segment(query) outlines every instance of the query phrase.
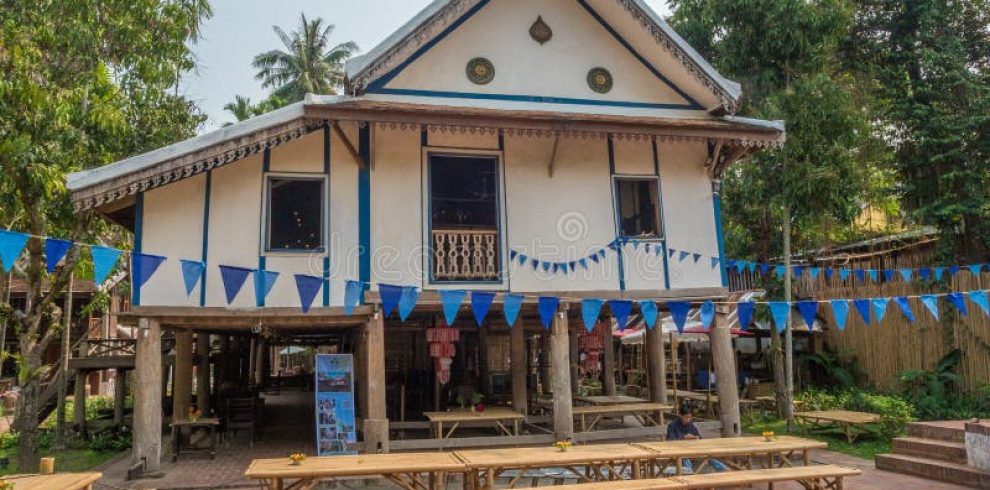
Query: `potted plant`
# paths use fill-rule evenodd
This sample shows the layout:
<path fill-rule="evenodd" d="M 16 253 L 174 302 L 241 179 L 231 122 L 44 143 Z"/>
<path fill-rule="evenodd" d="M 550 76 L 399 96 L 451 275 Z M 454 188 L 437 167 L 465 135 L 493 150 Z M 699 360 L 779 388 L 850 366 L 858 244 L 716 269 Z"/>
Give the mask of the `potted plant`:
<path fill-rule="evenodd" d="M 472 396 L 472 411 L 483 412 L 485 408 L 483 404 L 484 396 L 480 393 L 475 392 Z"/>
<path fill-rule="evenodd" d="M 306 455 L 302 453 L 294 453 L 289 456 L 290 461 L 290 465 L 299 465 L 306 459 Z"/>

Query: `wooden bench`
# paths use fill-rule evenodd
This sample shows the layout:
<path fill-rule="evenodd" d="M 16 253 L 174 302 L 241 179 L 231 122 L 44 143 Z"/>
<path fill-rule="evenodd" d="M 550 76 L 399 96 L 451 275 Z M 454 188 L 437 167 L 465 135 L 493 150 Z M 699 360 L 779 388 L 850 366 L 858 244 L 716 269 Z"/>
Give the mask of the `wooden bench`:
<path fill-rule="evenodd" d="M 104 476 L 100 472 L 89 472 L 87 473 L 61 473 L 46 475 L 13 475 L 4 477 L 0 477 L 0 481 L 4 481 L 13 484 L 14 489 L 19 490 L 91 490 L 93 484 Z"/>
<path fill-rule="evenodd" d="M 297 465 L 291 465 L 288 457 L 273 459 L 258 459 L 253 461 L 245 473 L 245 478 L 260 480 L 263 486 L 272 490 L 300 490 L 314 488 L 319 481 L 353 477 L 385 478 L 404 490 L 440 490 L 446 488 L 447 476 L 452 473 L 464 473 L 465 465 L 451 453 L 434 452 L 430 453 L 407 453 L 352 455 L 308 458 Z"/>
<path fill-rule="evenodd" d="M 655 426 L 662 427 L 664 423 L 664 412 L 672 409 L 672 406 L 659 403 L 644 402 L 630 403 L 595 405 L 573 407 L 572 413 L 579 421 L 580 432 L 592 431 L 602 419 L 609 416 L 620 416 L 631 415 L 637 418 L 643 426 Z M 589 425 L 588 421 L 589 416 L 591 420 Z"/>
<path fill-rule="evenodd" d="M 434 435 L 438 439 L 447 439 L 451 437 L 457 428 L 466 423 L 483 423 L 493 426 L 499 434 L 508 436 L 519 435 L 521 422 L 525 420 L 526 416 L 510 408 L 504 407 L 489 407 L 482 411 L 456 410 L 444 412 L 425 412 L 424 416 L 430 421 Z M 444 427 L 445 422 L 449 427 L 445 432 Z"/>
<path fill-rule="evenodd" d="M 839 410 L 797 412 L 793 415 L 805 433 L 815 430 L 825 430 L 833 428 L 841 428 L 849 443 L 853 443 L 857 436 L 863 433 L 874 432 L 869 429 L 869 425 L 878 424 L 881 420 L 879 415 L 870 413 Z"/>
<path fill-rule="evenodd" d="M 571 485 L 566 488 L 570 490 L 612 490 L 695 489 L 744 487 L 766 483 L 771 489 L 775 483 L 797 481 L 810 490 L 842 490 L 845 477 L 862 475 L 860 470 L 833 465 L 816 465 L 787 468 L 765 469 L 730 472 L 712 473 L 665 478 L 596 482 Z"/>
<path fill-rule="evenodd" d="M 656 454 L 644 469 L 647 477 L 660 477 L 671 467 L 679 475 L 682 470 L 684 460 L 692 460 L 695 472 L 702 472 L 716 458 L 731 470 L 750 470 L 762 467 L 766 469 L 810 464 L 810 450 L 828 448 L 826 443 L 809 439 L 790 436 L 779 436 L 770 442 L 761 437 L 720 438 L 710 439 L 633 443 L 633 444 Z"/>

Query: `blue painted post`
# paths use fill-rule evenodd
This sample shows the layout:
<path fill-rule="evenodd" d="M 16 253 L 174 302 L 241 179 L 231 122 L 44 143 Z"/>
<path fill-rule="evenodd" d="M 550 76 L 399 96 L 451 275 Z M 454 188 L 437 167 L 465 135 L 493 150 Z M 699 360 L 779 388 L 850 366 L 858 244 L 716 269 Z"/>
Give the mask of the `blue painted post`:
<path fill-rule="evenodd" d="M 712 182 L 713 202 L 716 233 L 721 279 L 723 287 L 728 287 L 729 283 L 724 251 L 724 234 L 722 218 L 722 208 L 720 192 L 721 192 L 721 181 L 715 178 Z"/>

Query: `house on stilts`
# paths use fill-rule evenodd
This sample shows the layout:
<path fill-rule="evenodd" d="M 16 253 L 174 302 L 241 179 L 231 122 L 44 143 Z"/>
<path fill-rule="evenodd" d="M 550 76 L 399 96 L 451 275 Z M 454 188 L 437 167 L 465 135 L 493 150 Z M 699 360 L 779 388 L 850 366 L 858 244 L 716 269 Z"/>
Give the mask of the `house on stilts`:
<path fill-rule="evenodd" d="M 576 436 L 571 410 L 573 389 L 584 372 L 580 299 L 655 299 L 663 312 L 665 300 L 703 300 L 728 296 L 722 249 L 719 178 L 729 165 L 762 149 L 784 143 L 784 123 L 735 117 L 741 86 L 721 76 L 641 0 L 436 0 L 370 52 L 348 61 L 344 95 L 316 96 L 219 130 L 68 178 L 76 213 L 97 212 L 132 229 L 135 251 L 169 258 L 143 286 L 133 288 L 132 307 L 120 320 L 138 326 L 134 382 L 134 459 L 155 470 L 162 453 L 162 412 L 181 419 L 195 406 L 205 413 L 219 413 L 232 392 L 263 391 L 285 372 L 284 346 L 298 345 L 354 354 L 358 447 L 369 452 L 449 446 L 457 439 L 397 440 L 397 432 L 423 425 L 423 412 L 444 411 L 474 392 L 483 394 L 487 405 L 510 407 L 557 438 Z M 447 290 L 497 293 L 480 329 L 466 305 L 451 327 L 459 332 L 454 354 L 431 358 L 429 332 L 446 326 L 440 292 Z M 263 289 L 245 288 L 228 300 L 220 266 L 278 272 L 280 278 Z M 413 287 L 420 295 L 405 320 L 383 314 L 382 285 Z M 164 401 L 161 336 L 174 336 L 171 401 Z M 304 314 L 293 276 L 298 274 L 321 279 L 312 308 Z M 201 280 L 187 293 L 179 258 L 207 264 Z M 511 329 L 501 311 L 507 294 L 524 295 L 521 312 Z M 541 325 L 538 297 L 557 297 L 560 303 L 548 329 Z M 365 284 L 360 305 L 345 313 L 348 280 Z M 647 361 L 655 379 L 664 365 L 662 349 Z M 652 398 L 663 396 L 664 383 L 654 380 Z M 611 374 L 613 360 L 605 353 L 601 371 Z"/>

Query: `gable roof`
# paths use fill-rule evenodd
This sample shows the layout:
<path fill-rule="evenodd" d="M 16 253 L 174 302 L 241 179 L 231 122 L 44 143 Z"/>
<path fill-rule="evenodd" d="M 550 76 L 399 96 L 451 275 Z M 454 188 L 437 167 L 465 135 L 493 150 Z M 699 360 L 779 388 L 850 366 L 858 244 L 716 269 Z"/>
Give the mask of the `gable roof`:
<path fill-rule="evenodd" d="M 349 59 L 346 64 L 348 93 L 359 94 L 374 81 L 384 76 L 410 58 L 418 50 L 430 42 L 466 14 L 485 5 L 489 0 L 434 0 L 414 17 L 366 54 Z M 719 100 L 723 109 L 734 114 L 742 93 L 740 84 L 724 77 L 667 24 L 659 15 L 642 0 L 610 0 L 619 3 L 657 43 L 659 48 L 667 51 L 676 59 Z"/>

